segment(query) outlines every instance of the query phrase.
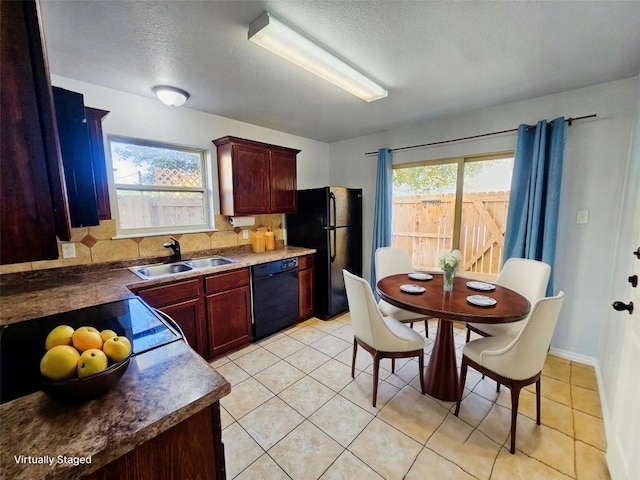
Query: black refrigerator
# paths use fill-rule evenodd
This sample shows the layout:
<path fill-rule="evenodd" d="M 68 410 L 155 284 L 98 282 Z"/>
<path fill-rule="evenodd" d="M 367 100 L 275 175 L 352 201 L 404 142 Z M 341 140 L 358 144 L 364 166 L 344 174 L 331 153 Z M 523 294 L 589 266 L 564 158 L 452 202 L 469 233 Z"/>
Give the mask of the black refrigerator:
<path fill-rule="evenodd" d="M 314 270 L 315 316 L 323 319 L 327 319 L 347 310 L 348 305 L 342 272 L 343 268 L 358 276 L 362 276 L 362 189 L 355 189 L 339 187 L 324 187 L 298 191 L 298 213 L 286 214 L 287 243 L 291 245 L 316 249 Z"/>

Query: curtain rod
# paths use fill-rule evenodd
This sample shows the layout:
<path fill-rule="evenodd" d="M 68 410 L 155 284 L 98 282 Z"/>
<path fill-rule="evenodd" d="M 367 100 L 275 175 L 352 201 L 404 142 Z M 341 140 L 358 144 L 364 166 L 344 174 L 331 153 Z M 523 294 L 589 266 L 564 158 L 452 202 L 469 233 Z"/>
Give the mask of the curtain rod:
<path fill-rule="evenodd" d="M 441 141 L 409 146 L 395 148 L 390 150 L 391 152 L 404 150 L 418 148 L 422 148 L 467 140 L 491 136 L 519 131 L 517 127 L 513 129 L 511 129 L 476 135 Z M 564 120 L 571 126 L 574 121 L 597 117 L 597 113 L 578 117 L 571 117 Z M 376 152 L 366 152 L 364 156 L 375 155 L 379 152 L 375 151 Z"/>

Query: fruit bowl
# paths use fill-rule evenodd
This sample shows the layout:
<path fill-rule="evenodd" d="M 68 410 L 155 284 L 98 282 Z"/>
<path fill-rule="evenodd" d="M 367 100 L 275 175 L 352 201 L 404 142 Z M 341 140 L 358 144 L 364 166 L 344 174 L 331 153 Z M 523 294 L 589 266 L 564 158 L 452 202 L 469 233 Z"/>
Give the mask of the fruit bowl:
<path fill-rule="evenodd" d="M 42 376 L 41 386 L 43 392 L 57 400 L 65 402 L 78 402 L 94 398 L 104 393 L 112 388 L 120 379 L 126 371 L 129 365 L 131 357 L 131 352 L 127 357 L 121 361 L 111 365 L 105 370 L 99 373 L 86 377 L 60 381 L 51 381 Z"/>

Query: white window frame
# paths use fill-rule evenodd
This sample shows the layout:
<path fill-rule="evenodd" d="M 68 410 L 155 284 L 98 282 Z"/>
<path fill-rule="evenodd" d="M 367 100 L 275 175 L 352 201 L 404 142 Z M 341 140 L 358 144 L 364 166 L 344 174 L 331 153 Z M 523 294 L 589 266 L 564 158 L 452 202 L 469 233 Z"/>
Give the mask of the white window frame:
<path fill-rule="evenodd" d="M 173 234 L 193 233 L 210 231 L 214 229 L 212 208 L 213 204 L 212 193 L 210 186 L 210 172 L 207 167 L 209 163 L 206 159 L 210 156 L 205 149 L 117 135 L 108 135 L 107 137 L 108 179 L 111 203 L 112 218 L 116 220 L 116 238 L 128 238 L 146 236 L 155 236 Z M 184 187 L 128 184 L 115 184 L 111 144 L 113 142 L 175 150 L 198 154 L 200 158 L 200 164 L 202 183 L 202 187 Z M 144 228 L 122 229 L 120 225 L 118 199 L 117 190 L 142 191 L 147 192 L 151 191 L 168 192 L 191 192 L 203 194 L 204 223 L 197 225 L 166 226 L 153 228 Z"/>

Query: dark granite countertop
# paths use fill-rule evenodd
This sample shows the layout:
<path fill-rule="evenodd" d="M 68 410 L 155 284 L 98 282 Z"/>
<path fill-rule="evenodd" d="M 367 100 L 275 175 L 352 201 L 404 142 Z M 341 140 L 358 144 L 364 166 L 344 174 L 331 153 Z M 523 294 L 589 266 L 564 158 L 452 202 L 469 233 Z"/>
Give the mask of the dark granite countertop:
<path fill-rule="evenodd" d="M 24 479 L 32 480 L 49 478 L 64 479 L 78 478 L 98 469 L 219 400 L 231 391 L 230 384 L 182 341 L 174 343 L 133 357 L 126 373 L 113 389 L 96 399 L 78 404 L 61 403 L 39 392 L 0 405 L 0 477 L 13 480 Z M 74 458 L 91 457 L 91 464 L 56 463 L 59 455 Z M 20 455 L 35 458 L 50 457 L 55 465 L 19 462 Z"/>
<path fill-rule="evenodd" d="M 43 272 L 34 272 L 27 275 L 19 274 L 4 275 L 0 282 L 0 325 L 8 324 L 123 299 L 133 295 L 129 289 L 158 285 L 180 280 L 242 268 L 262 263 L 314 253 L 315 250 L 298 247 L 285 247 L 262 253 L 252 253 L 250 249 L 239 248 L 222 251 L 218 250 L 208 255 L 218 254 L 238 260 L 238 263 L 200 269 L 151 280 L 143 280 L 124 267 L 111 270 L 94 269 L 92 265 L 85 268 L 59 269 Z M 208 252 L 200 252 L 205 257 Z"/>
<path fill-rule="evenodd" d="M 217 401 L 231 391 L 230 384 L 183 342 L 176 342 L 134 357 L 121 381 L 110 391 L 95 400 L 77 404 L 61 404 L 40 391 L 0 405 L 0 479 L 77 478 L 89 474 Z M 314 253 L 313 249 L 286 247 L 258 254 L 242 248 L 230 251 L 200 252 L 204 256 L 218 254 L 237 259 L 238 263 L 192 271 L 153 280 L 142 280 L 122 265 L 110 270 L 101 265 L 52 271 L 5 275 L 0 278 L 0 325 L 13 323 L 127 298 L 133 295 L 130 290 L 246 267 L 262 263 Z M 91 457 L 91 464 L 70 464 L 20 463 L 20 455 L 37 459 L 57 459 L 58 455 L 70 457 Z"/>

